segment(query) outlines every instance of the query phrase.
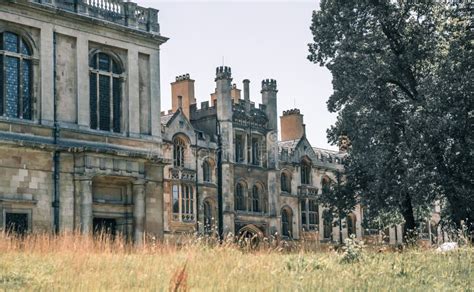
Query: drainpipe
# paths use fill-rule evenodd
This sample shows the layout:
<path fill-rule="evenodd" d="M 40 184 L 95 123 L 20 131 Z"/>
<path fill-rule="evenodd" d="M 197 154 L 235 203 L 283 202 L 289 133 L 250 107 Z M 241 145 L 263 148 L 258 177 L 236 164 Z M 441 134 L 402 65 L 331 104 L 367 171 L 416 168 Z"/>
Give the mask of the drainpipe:
<path fill-rule="evenodd" d="M 195 181 L 196 201 L 196 230 L 199 234 L 199 213 L 200 207 L 199 198 L 198 179 L 199 168 L 198 165 L 198 135 L 196 131 L 195 132 L 195 157 L 195 166 L 196 172 Z"/>
<path fill-rule="evenodd" d="M 54 99 L 53 108 L 53 115 L 54 123 L 53 132 L 53 136 L 55 148 L 53 158 L 53 200 L 52 204 L 54 215 L 54 231 L 57 235 L 60 229 L 59 226 L 59 209 L 60 205 L 59 196 L 60 162 L 60 152 L 57 148 L 59 135 L 59 128 L 57 118 L 57 93 L 56 84 L 57 72 L 56 67 L 57 59 L 56 61 L 57 45 L 56 32 L 53 32 L 53 63 L 54 67 L 53 88 L 53 95 Z"/>
<path fill-rule="evenodd" d="M 222 182 L 222 148 L 221 133 L 220 124 L 218 120 L 216 121 L 218 142 L 217 149 L 217 173 L 218 201 L 218 231 L 219 237 L 222 242 L 223 238 L 223 205 Z"/>

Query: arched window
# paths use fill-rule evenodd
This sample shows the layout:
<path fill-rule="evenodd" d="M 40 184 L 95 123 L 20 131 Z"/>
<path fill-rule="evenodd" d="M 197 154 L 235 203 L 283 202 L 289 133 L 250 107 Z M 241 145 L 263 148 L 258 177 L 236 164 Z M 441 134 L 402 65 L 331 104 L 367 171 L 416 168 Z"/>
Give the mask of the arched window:
<path fill-rule="evenodd" d="M 261 193 L 259 187 L 256 185 L 254 185 L 252 189 L 251 206 L 251 211 L 254 212 L 260 212 L 261 210 Z"/>
<path fill-rule="evenodd" d="M 332 233 L 332 227 L 333 217 L 332 213 L 327 210 L 326 209 L 323 213 L 323 233 L 324 239 L 331 239 Z"/>
<path fill-rule="evenodd" d="M 246 209 L 246 204 L 245 195 L 246 189 L 242 182 L 238 182 L 240 183 L 237 183 L 235 193 L 235 208 L 236 210 L 245 211 Z"/>
<path fill-rule="evenodd" d="M 202 166 L 203 174 L 203 181 L 206 182 L 211 182 L 212 180 L 211 166 L 210 165 L 208 161 L 204 161 Z"/>
<path fill-rule="evenodd" d="M 211 233 L 212 230 L 214 225 L 213 210 L 211 202 L 210 202 L 207 200 L 205 200 L 203 204 L 204 218 L 204 232 L 207 234 Z"/>
<path fill-rule="evenodd" d="M 179 167 L 184 167 L 185 145 L 186 147 L 185 141 L 181 138 L 178 137 L 174 139 L 174 150 L 173 152 L 174 166 Z"/>
<path fill-rule="evenodd" d="M 104 53 L 95 53 L 90 60 L 90 125 L 92 129 L 97 129 L 106 131 L 121 132 L 121 111 L 122 89 L 122 70 L 117 62 L 110 56 Z"/>
<path fill-rule="evenodd" d="M 328 176 L 324 176 L 321 181 L 322 191 L 323 194 L 326 194 L 330 192 L 331 190 L 331 181 Z"/>
<path fill-rule="evenodd" d="M 353 233 L 355 236 L 356 232 L 356 218 L 353 214 L 349 214 L 346 219 L 347 225 L 348 236 L 352 235 Z"/>
<path fill-rule="evenodd" d="M 311 182 L 311 164 L 309 161 L 305 160 L 304 159 L 301 163 L 301 184 L 310 184 Z"/>
<path fill-rule="evenodd" d="M 281 221 L 282 227 L 281 225 L 282 234 L 283 236 L 290 237 L 292 236 L 292 214 L 291 210 L 287 209 L 288 208 L 283 208 L 281 211 Z"/>
<path fill-rule="evenodd" d="M 22 38 L 16 34 L 11 32 L 0 33 L 0 116 L 32 120 L 32 55 L 31 50 Z"/>
<path fill-rule="evenodd" d="M 291 192 L 291 177 L 288 173 L 284 172 L 282 172 L 281 175 L 281 191 L 284 192 Z"/>

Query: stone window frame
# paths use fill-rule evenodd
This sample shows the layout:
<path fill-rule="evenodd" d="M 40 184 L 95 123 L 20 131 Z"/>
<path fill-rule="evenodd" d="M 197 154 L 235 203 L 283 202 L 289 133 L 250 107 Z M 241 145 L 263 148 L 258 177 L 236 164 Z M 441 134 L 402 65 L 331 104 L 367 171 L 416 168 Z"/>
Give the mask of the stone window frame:
<path fill-rule="evenodd" d="M 183 168 L 185 165 L 185 160 L 187 144 L 185 139 L 181 136 L 177 136 L 173 138 L 173 163 L 174 167 L 179 167 Z"/>
<path fill-rule="evenodd" d="M 171 194 L 172 204 L 171 208 L 173 221 L 185 222 L 186 223 L 191 223 L 195 221 L 196 206 L 195 205 L 196 200 L 195 195 L 195 191 L 193 185 L 189 183 L 173 183 L 171 187 Z"/>
<path fill-rule="evenodd" d="M 237 211 L 247 211 L 247 200 L 248 184 L 243 180 L 239 180 L 236 185 L 235 187 L 234 200 L 234 209 Z"/>
<path fill-rule="evenodd" d="M 213 173 L 212 169 L 213 169 L 212 165 L 213 165 L 209 159 L 205 159 L 202 164 L 203 182 L 208 183 L 212 183 L 213 181 Z"/>
<path fill-rule="evenodd" d="M 280 178 L 280 186 L 281 192 L 287 193 L 291 193 L 292 176 L 290 172 L 288 170 L 284 169 L 281 171 Z M 285 182 L 284 180 L 283 176 L 284 178 L 285 176 Z"/>
<path fill-rule="evenodd" d="M 126 130 L 126 126 L 124 110 L 125 100 L 126 81 L 126 67 L 121 57 L 110 48 L 96 48 L 89 51 L 89 62 L 88 66 L 89 78 L 89 115 L 90 129 L 103 132 L 121 134 Z M 109 95 L 108 97 L 110 106 L 109 111 L 109 129 L 105 130 L 101 129 L 100 120 L 101 115 L 100 110 L 100 77 L 103 76 L 110 78 L 109 85 Z M 92 82 L 93 74 L 97 75 L 96 76 L 96 128 L 93 127 L 92 118 Z M 108 56 L 110 60 L 110 67 L 108 71 L 100 69 L 99 61 L 100 53 Z M 119 98 L 119 109 L 115 112 L 120 115 L 118 120 L 114 119 L 115 106 L 114 99 L 115 85 L 118 84 L 114 81 L 119 81 L 117 91 L 120 95 Z M 95 69 L 93 66 L 93 59 L 96 58 L 97 64 Z"/>
<path fill-rule="evenodd" d="M 22 54 L 20 49 L 20 53 L 16 53 L 0 49 L 0 55 L 4 58 L 0 68 L 1 72 L 0 73 L 0 88 L 3 92 L 3 100 L 0 101 L 6 104 L 6 99 L 4 81 L 3 79 L 6 72 L 4 69 L 4 61 L 6 56 L 18 58 L 20 61 L 20 66 L 19 79 L 21 78 L 21 72 L 24 59 L 30 61 L 29 71 L 30 70 L 29 82 L 30 110 L 29 112 L 30 118 L 23 118 L 23 114 L 10 117 L 5 116 L 5 107 L 3 106 L 3 112 L 0 112 L 0 119 L 18 120 L 24 122 L 32 122 L 37 120 L 38 105 L 37 101 L 39 78 L 40 74 L 39 65 L 39 52 L 35 43 L 30 33 L 23 30 L 25 29 L 14 24 L 9 24 L 4 26 L 0 26 L 0 36 L 4 33 L 14 33 L 18 38 L 19 44 L 24 43 L 29 51 L 29 55 Z M 23 82 L 19 80 L 19 90 L 20 96 L 23 92 Z M 0 47 L 3 47 L 3 37 L 0 41 Z"/>
<path fill-rule="evenodd" d="M 283 237 L 292 238 L 293 236 L 293 232 L 292 228 L 293 222 L 293 211 L 288 205 L 282 207 L 280 212 L 281 214 L 281 234 Z M 284 214 L 286 214 L 287 218 L 287 222 L 286 222 L 284 222 Z M 286 235 L 284 225 L 286 223 L 287 227 L 286 230 L 288 231 Z"/>
<path fill-rule="evenodd" d="M 312 163 L 310 159 L 306 157 L 305 157 L 301 159 L 300 166 L 300 179 L 301 185 L 311 185 L 311 177 L 312 167 Z"/>
<path fill-rule="evenodd" d="M 301 220 L 301 229 L 304 231 L 319 231 L 319 206 L 316 198 L 303 198 L 300 200 Z M 314 208 L 309 208 L 312 206 Z"/>
<path fill-rule="evenodd" d="M 5 231 L 6 227 L 6 214 L 8 213 L 21 214 L 26 214 L 27 216 L 28 223 L 27 230 L 27 234 L 29 234 L 33 232 L 33 215 L 33 211 L 31 208 L 13 207 L 4 207 L 2 208 L 0 207 L 3 211 L 2 213 L 0 225 L 1 229 Z"/>

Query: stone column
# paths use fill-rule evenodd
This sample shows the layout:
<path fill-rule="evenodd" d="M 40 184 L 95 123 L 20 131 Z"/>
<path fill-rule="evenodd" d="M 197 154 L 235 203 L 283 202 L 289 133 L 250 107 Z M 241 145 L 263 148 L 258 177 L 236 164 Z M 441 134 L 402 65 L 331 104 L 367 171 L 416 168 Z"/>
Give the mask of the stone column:
<path fill-rule="evenodd" d="M 140 130 L 139 115 L 140 117 L 139 98 L 139 82 L 138 59 L 138 51 L 134 48 L 130 48 L 128 51 L 128 103 L 128 128 L 130 136 L 139 136 Z M 134 4 L 133 2 L 128 4 Z"/>
<path fill-rule="evenodd" d="M 50 24 L 44 24 L 41 30 L 40 43 L 41 50 L 40 54 L 41 72 L 41 111 L 40 115 L 42 124 L 51 125 L 53 124 L 54 117 L 53 113 L 54 95 L 54 76 L 53 47 L 53 26 Z"/>
<path fill-rule="evenodd" d="M 77 61 L 77 94 L 78 98 L 77 103 L 77 115 L 78 123 L 79 127 L 86 129 L 90 129 L 90 105 L 89 70 L 89 45 L 88 40 L 83 34 L 79 34 L 77 38 Z"/>
<path fill-rule="evenodd" d="M 134 240 L 137 245 L 141 245 L 143 242 L 144 227 L 145 219 L 145 180 L 138 180 L 133 183 L 134 212 L 133 210 L 134 226 Z"/>
<path fill-rule="evenodd" d="M 92 196 L 92 182 L 91 178 L 83 178 L 80 180 L 81 192 L 81 232 L 84 234 L 88 234 L 92 232 L 92 223 L 93 219 L 92 204 L 93 199 Z"/>

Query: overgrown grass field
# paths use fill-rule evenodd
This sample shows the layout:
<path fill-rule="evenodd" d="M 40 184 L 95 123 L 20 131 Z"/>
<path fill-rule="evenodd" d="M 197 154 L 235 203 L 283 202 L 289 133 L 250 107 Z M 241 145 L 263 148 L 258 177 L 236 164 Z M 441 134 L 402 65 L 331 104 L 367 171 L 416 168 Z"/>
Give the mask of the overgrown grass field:
<path fill-rule="evenodd" d="M 133 247 L 119 240 L 112 242 L 104 241 L 94 241 L 89 238 L 71 235 L 64 235 L 59 237 L 33 236 L 20 241 L 0 235 L 0 290 L 62 290 L 101 291 L 130 290 L 184 291 L 330 291 L 359 290 L 382 291 L 474 291 L 474 250 L 468 247 L 445 253 L 439 253 L 434 250 L 409 249 L 402 252 L 390 251 L 379 252 L 375 249 L 364 249 L 358 261 L 347 263 L 342 260 L 343 254 L 318 247 L 309 248 L 304 244 L 295 244 L 290 249 L 270 245 L 253 250 L 230 243 L 219 245 L 206 244 L 198 240 L 179 245 L 167 243 L 147 244 L 140 248 Z"/>

